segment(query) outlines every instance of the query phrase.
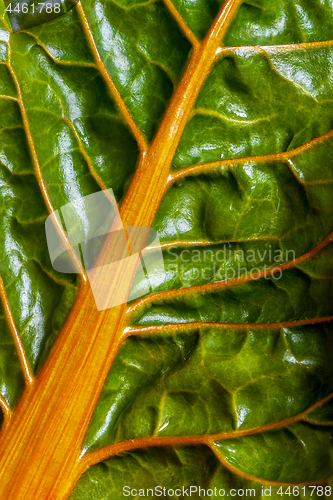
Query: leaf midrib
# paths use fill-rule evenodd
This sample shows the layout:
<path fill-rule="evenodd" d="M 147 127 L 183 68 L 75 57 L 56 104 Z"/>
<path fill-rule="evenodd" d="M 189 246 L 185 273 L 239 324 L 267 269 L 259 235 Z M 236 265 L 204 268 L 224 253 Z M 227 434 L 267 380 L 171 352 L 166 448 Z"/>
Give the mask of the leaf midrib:
<path fill-rule="evenodd" d="M 84 280 L 71 313 L 47 361 L 31 388 L 22 399 L 15 411 L 10 424 L 2 436 L 2 444 L 8 451 L 1 461 L 0 468 L 3 476 L 2 485 L 3 498 L 15 493 L 17 500 L 23 499 L 64 498 L 68 495 L 80 474 L 79 466 L 81 444 L 109 369 L 123 339 L 125 304 L 99 313 L 96 309 L 91 291 Z M 121 214 L 124 225 L 151 225 L 159 203 L 163 195 L 172 160 L 189 115 L 203 82 L 213 63 L 222 37 L 241 3 L 241 0 L 229 0 L 224 5 L 210 31 L 198 50 L 194 50 L 190 63 L 176 91 L 155 138 L 147 153 L 141 155 L 141 160 L 130 188 L 121 207 Z M 47 196 L 40 170 L 18 84 L 16 79 L 23 119 L 38 178 L 43 194 Z M 94 42 L 81 5 L 79 11 L 87 37 Z M 98 64 L 100 71 L 107 71 L 99 59 Z M 112 88 L 110 76 L 105 74 L 111 92 Z M 141 151 L 146 147 L 141 140 Z M 21 478 L 16 477 L 19 468 Z M 40 462 L 40 456 L 45 458 Z M 45 198 L 47 206 L 49 200 Z"/>

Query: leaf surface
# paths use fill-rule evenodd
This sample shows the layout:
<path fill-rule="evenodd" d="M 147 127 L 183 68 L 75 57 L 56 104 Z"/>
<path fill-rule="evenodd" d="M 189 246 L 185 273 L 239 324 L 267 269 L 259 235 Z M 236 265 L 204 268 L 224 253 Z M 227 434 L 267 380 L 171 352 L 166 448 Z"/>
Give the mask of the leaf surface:
<path fill-rule="evenodd" d="M 26 385 L 39 378 L 84 282 L 82 277 L 53 270 L 45 238 L 45 221 L 51 210 L 103 189 L 112 188 L 119 205 L 125 207 L 135 192 L 140 206 L 140 193 L 146 190 L 142 166 L 157 143 L 156 156 L 166 157 L 164 178 L 156 186 L 158 203 L 148 209 L 162 245 L 165 275 L 157 267 L 149 277 L 155 284 L 154 292 L 128 304 L 120 343 L 94 410 L 89 416 L 81 453 L 85 471 L 71 493 L 71 500 L 121 499 L 125 485 L 132 489 L 165 487 L 162 498 L 175 498 L 168 489 L 195 487 L 216 490 L 253 490 L 252 498 L 265 499 L 263 488 L 271 488 L 271 498 L 280 499 L 279 488 L 295 487 L 290 497 L 319 498 L 333 486 L 332 428 L 333 364 L 333 137 L 332 133 L 333 89 L 333 6 L 327 0 L 229 1 L 232 8 L 221 23 L 220 39 L 214 21 L 223 7 L 218 0 L 112 1 L 82 0 L 82 4 L 54 19 L 34 19 L 28 26 L 9 16 L 0 0 L 0 192 L 1 228 L 0 389 L 4 434 Z M 84 203 L 77 205 L 77 214 L 86 234 L 92 231 Z M 147 277 L 136 275 L 131 290 L 144 293 Z M 203 76 L 190 71 L 195 61 Z M 324 487 L 311 493 L 308 484 Z M 200 498 L 198 490 L 191 497 Z"/>

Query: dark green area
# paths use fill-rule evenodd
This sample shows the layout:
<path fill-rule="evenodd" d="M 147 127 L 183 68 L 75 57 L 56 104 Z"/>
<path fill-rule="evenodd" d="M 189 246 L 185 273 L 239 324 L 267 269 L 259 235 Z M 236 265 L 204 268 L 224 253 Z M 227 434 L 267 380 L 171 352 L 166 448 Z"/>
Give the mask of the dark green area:
<path fill-rule="evenodd" d="M 194 328 L 186 334 L 160 334 L 128 338 L 120 351 L 110 372 L 86 437 L 85 447 L 90 449 L 129 439 L 156 436 L 173 436 L 215 434 L 237 430 L 254 428 L 297 415 L 333 391 L 333 376 L 330 366 L 333 361 L 332 323 L 316 325 L 306 325 L 299 327 L 270 328 L 208 327 Z"/>

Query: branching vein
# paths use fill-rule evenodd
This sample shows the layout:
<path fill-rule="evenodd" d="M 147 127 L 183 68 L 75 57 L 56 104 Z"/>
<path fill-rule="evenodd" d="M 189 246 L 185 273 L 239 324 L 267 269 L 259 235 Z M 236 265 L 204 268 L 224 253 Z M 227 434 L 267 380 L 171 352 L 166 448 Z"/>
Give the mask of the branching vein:
<path fill-rule="evenodd" d="M 326 397 L 319 401 L 303 412 L 295 416 L 273 423 L 246 430 L 241 430 L 208 435 L 173 437 L 161 437 L 155 436 L 148 438 L 138 439 L 134 439 L 109 445 L 93 452 L 89 452 L 81 458 L 80 466 L 83 472 L 93 465 L 112 456 L 132 450 L 149 447 L 193 445 L 203 444 L 213 448 L 215 452 L 214 442 L 229 439 L 237 438 L 266 432 L 270 430 L 281 428 L 291 425 L 304 419 L 307 413 L 330 400 L 333 398 L 333 392 Z"/>
<path fill-rule="evenodd" d="M 96 62 L 97 67 L 105 81 L 110 93 L 115 101 L 123 117 L 127 123 L 138 144 L 142 154 L 144 154 L 147 150 L 147 143 L 142 133 L 134 121 L 125 104 L 120 94 L 107 70 L 101 58 L 94 40 L 89 24 L 82 6 L 78 3 L 77 9 L 84 32 L 86 36 L 93 55 Z"/>

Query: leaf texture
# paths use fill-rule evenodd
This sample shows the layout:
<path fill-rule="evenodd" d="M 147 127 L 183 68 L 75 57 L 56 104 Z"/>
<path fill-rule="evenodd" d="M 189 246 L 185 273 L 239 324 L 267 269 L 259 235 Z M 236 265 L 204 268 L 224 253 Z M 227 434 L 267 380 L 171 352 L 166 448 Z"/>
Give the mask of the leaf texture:
<path fill-rule="evenodd" d="M 53 270 L 46 245 L 45 221 L 50 212 L 72 201 L 110 187 L 123 210 L 135 194 L 139 208 L 141 193 L 148 189 L 143 172 L 151 151 L 166 161 L 155 165 L 167 173 L 156 183 L 157 201 L 147 208 L 161 242 L 166 275 L 156 268 L 153 276 L 155 292 L 128 304 L 123 316 L 122 331 L 103 387 L 87 419 L 77 482 L 69 496 L 71 500 L 123 499 L 123 488 L 196 488 L 244 491 L 237 497 L 267 498 L 263 490 L 270 489 L 270 498 L 281 499 L 280 488 L 291 487 L 291 498 L 318 499 L 333 489 L 333 371 L 333 145 L 332 122 L 333 100 L 333 6 L 328 0 L 238 1 L 197 0 L 193 1 L 87 0 L 53 20 L 37 18 L 17 31 L 0 0 L 0 273 L 0 391 L 4 437 L 24 392 L 28 394 L 43 375 L 44 367 L 84 285 L 84 277 Z M 78 216 L 87 235 L 91 230 L 83 206 L 78 205 Z M 147 277 L 135 276 L 131 290 L 145 291 Z M 226 15 L 218 31 L 216 23 L 224 7 Z M 172 498 L 176 495 L 163 491 L 162 498 Z M 191 65 L 203 68 L 198 76 Z M 191 498 L 201 498 L 199 491 L 194 491 Z M 113 331 L 112 321 L 103 328 Z"/>

